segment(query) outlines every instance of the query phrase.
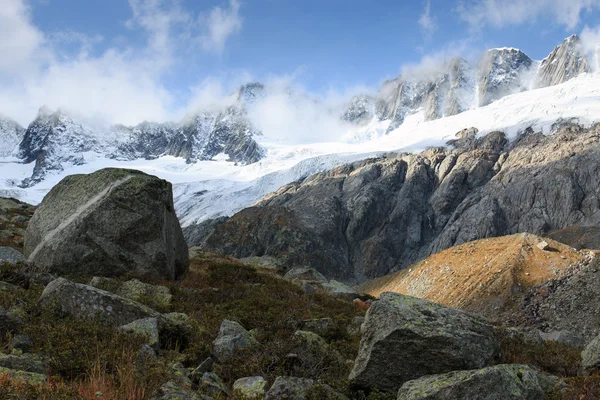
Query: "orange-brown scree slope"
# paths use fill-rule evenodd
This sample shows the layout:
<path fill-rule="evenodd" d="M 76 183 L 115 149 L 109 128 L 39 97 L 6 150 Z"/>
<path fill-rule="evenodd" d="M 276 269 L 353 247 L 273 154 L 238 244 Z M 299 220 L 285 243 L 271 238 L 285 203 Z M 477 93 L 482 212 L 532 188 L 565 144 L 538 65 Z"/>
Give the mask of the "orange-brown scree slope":
<path fill-rule="evenodd" d="M 480 313 L 492 319 L 501 318 L 501 315 L 512 310 L 519 305 L 523 295 L 530 288 L 558 277 L 571 265 L 583 260 L 585 253 L 550 239 L 541 238 L 532 234 L 522 233 L 508 236 L 480 240 L 449 248 L 403 270 L 366 283 L 360 287 L 361 291 L 377 297 L 384 292 L 396 292 L 429 300 L 468 311 Z"/>

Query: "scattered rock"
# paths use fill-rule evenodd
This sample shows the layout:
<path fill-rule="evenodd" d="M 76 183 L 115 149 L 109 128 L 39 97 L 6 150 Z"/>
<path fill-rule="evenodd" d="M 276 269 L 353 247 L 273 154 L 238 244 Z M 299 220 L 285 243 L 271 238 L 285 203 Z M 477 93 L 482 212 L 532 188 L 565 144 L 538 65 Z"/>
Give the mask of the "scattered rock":
<path fill-rule="evenodd" d="M 539 372 L 528 366 L 522 365 L 508 365 L 504 364 L 478 370 L 460 371 L 451 372 L 446 374 L 427 376 L 404 383 L 398 393 L 397 400 L 461 400 L 465 399 L 474 400 L 543 400 L 546 396 L 559 382 L 558 378 Z"/>
<path fill-rule="evenodd" d="M 599 335 L 586 345 L 584 349 L 581 354 L 582 362 L 582 366 L 585 371 L 590 372 L 600 369 L 600 335 Z"/>
<path fill-rule="evenodd" d="M 541 241 L 536 245 L 540 250 L 547 251 L 550 249 L 550 245 L 545 241 Z"/>
<path fill-rule="evenodd" d="M 308 331 L 313 332 L 321 336 L 325 335 L 333 328 L 334 324 L 332 318 L 322 318 L 318 319 L 303 320 L 302 324 L 302 329 Z"/>
<path fill-rule="evenodd" d="M 142 336 L 146 338 L 146 344 L 155 350 L 158 350 L 160 345 L 159 336 L 159 328 L 158 321 L 156 317 L 149 317 L 133 321 L 120 327 L 120 329 L 126 332 L 131 333 Z"/>
<path fill-rule="evenodd" d="M 545 341 L 551 341 L 577 348 L 583 348 L 585 345 L 585 339 L 577 334 L 570 331 L 564 330 L 559 331 L 541 332 L 540 333 L 541 338 Z"/>
<path fill-rule="evenodd" d="M 352 299 L 360 295 L 354 289 L 340 282 L 334 280 L 330 280 L 329 282 L 320 285 L 330 294 L 334 296 L 347 297 Z"/>
<path fill-rule="evenodd" d="M 165 309 L 171 305 L 172 297 L 171 293 L 168 287 L 148 284 L 135 279 L 124 282 L 120 282 L 111 278 L 99 277 L 95 277 L 90 281 L 90 285 L 116 294 L 138 302 L 143 302 L 154 308 Z"/>
<path fill-rule="evenodd" d="M 139 319 L 150 317 L 160 317 L 159 313 L 144 305 L 106 291 L 82 284 L 72 282 L 63 278 L 58 278 L 47 285 L 40 298 L 40 303 L 45 306 L 53 307 L 60 315 L 70 315 L 81 318 L 88 319 L 99 317 L 110 323 L 124 325 Z"/>
<path fill-rule="evenodd" d="M 233 385 L 233 395 L 237 398 L 241 400 L 260 400 L 264 399 L 266 392 L 267 386 L 267 382 L 264 378 L 259 376 L 253 377 L 247 377 L 236 380 Z"/>
<path fill-rule="evenodd" d="M 374 302 L 366 315 L 359 353 L 349 378 L 351 386 L 370 389 L 375 388 L 386 391 L 397 390 L 404 382 L 427 375 L 443 373 L 456 370 L 484 368 L 498 353 L 498 345 L 493 329 L 484 319 L 469 315 L 461 311 L 424 300 L 393 293 L 383 293 L 379 301 Z"/>
<path fill-rule="evenodd" d="M 252 335 L 238 323 L 233 321 L 224 320 L 221 325 L 218 337 L 213 341 L 212 352 L 215 357 L 221 362 L 225 362 L 235 355 L 241 350 L 258 343 Z"/>
<path fill-rule="evenodd" d="M 507 328 L 498 328 L 497 333 L 497 337 L 502 337 L 509 340 L 513 342 L 521 342 L 533 346 L 539 346 L 543 345 L 544 341 L 541 335 L 542 333 L 538 330 L 534 328 L 520 327 L 509 327 Z"/>
<path fill-rule="evenodd" d="M 299 331 L 294 332 L 294 338 L 298 343 L 301 347 L 304 354 L 322 355 L 328 351 L 329 347 L 326 341 L 321 337 L 314 332 L 306 331 Z"/>
<path fill-rule="evenodd" d="M 172 187 L 170 183 L 139 171 L 122 169 L 107 168 L 88 175 L 71 175 L 59 182 L 45 197 L 30 221 L 26 231 L 24 251 L 29 260 L 42 269 L 63 274 L 75 273 L 85 275 L 120 276 L 126 274 L 144 277 L 148 276 L 172 280 L 184 273 L 188 266 L 188 252 L 181 228 L 173 207 Z"/>
<path fill-rule="evenodd" d="M 0 246 L 0 263 L 7 262 L 11 264 L 15 264 L 18 262 L 22 262 L 26 260 L 24 255 L 15 249 L 11 247 Z"/>
<path fill-rule="evenodd" d="M 218 376 L 213 372 L 207 372 L 203 374 L 200 383 L 200 389 L 212 395 L 219 396 L 231 396 L 231 391 L 219 376 Z"/>
<path fill-rule="evenodd" d="M 264 400 L 277 400 L 281 399 L 298 400 L 306 400 L 309 391 L 315 384 L 314 380 L 310 379 L 291 377 L 277 377 L 275 381 L 265 396 Z"/>

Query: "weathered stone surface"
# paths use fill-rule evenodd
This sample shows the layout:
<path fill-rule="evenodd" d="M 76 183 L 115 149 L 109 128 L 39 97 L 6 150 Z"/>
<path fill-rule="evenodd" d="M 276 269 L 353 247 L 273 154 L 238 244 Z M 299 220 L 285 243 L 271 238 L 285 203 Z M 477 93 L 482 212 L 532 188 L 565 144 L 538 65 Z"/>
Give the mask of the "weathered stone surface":
<path fill-rule="evenodd" d="M 303 353 L 308 354 L 322 355 L 327 352 L 329 347 L 326 341 L 316 333 L 308 331 L 303 331 L 299 330 L 294 333 L 294 339 L 301 346 Z"/>
<path fill-rule="evenodd" d="M 393 293 L 383 293 L 379 301 L 374 302 L 367 313 L 359 352 L 349 378 L 351 385 L 360 388 L 376 388 L 387 391 L 396 390 L 405 382 L 426 375 L 443 373 L 455 370 L 484 368 L 496 355 L 498 348 L 493 329 L 485 320 L 467 314 L 458 310 L 420 299 Z"/>
<path fill-rule="evenodd" d="M 6 247 L 0 246 L 0 263 L 7 262 L 11 264 L 15 264 L 18 262 L 26 261 L 25 256 L 15 249 L 11 247 Z"/>
<path fill-rule="evenodd" d="M 585 347 L 581 354 L 582 362 L 582 366 L 586 371 L 591 372 L 600 369 L 600 335 L 590 341 Z"/>
<path fill-rule="evenodd" d="M 330 294 L 334 296 L 352 298 L 358 297 L 360 295 L 354 289 L 349 286 L 335 280 L 330 280 L 329 282 L 322 284 L 322 287 Z"/>
<path fill-rule="evenodd" d="M 101 277 L 95 277 L 90 281 L 90 285 L 101 289 L 106 290 L 138 302 L 143 301 L 154 308 L 165 309 L 171 305 L 172 296 L 168 287 L 164 286 L 147 284 L 136 279 L 122 282 L 109 278 Z"/>
<path fill-rule="evenodd" d="M 540 334 L 541 338 L 545 341 L 551 341 L 570 346 L 579 348 L 583 348 L 585 345 L 585 339 L 579 335 L 570 331 L 563 330 L 559 331 L 541 332 Z"/>
<path fill-rule="evenodd" d="M 533 62 L 527 55 L 518 49 L 507 48 L 493 49 L 487 51 L 478 63 L 478 84 L 479 106 L 485 106 L 505 96 L 523 91 L 527 89 L 527 83 L 530 78 L 530 72 Z"/>
<path fill-rule="evenodd" d="M 277 400 L 281 399 L 298 400 L 305 400 L 309 391 L 316 383 L 311 379 L 291 377 L 277 377 L 275 381 L 267 393 L 264 399 L 267 400 Z"/>
<path fill-rule="evenodd" d="M 83 284 L 75 283 L 63 278 L 58 278 L 47 285 L 40 298 L 40 303 L 45 306 L 54 307 L 59 313 L 84 318 L 101 318 L 111 323 L 122 325 L 144 318 L 151 317 L 159 318 L 160 314 L 148 307 L 123 297 Z"/>
<path fill-rule="evenodd" d="M 289 270 L 284 276 L 284 278 L 293 281 L 310 282 L 327 283 L 328 281 L 324 276 L 315 269 L 310 267 L 303 266 L 301 267 L 295 267 Z"/>
<path fill-rule="evenodd" d="M 125 274 L 173 279 L 181 275 L 188 268 L 188 252 L 178 220 L 174 212 L 171 183 L 135 170 L 115 169 L 107 168 L 88 175 L 74 175 L 66 177 L 48 193 L 30 221 L 26 231 L 24 251 L 27 258 L 39 268 L 60 273 L 74 273 L 90 275 L 117 276 Z"/>
<path fill-rule="evenodd" d="M 357 335 L 361 334 L 361 329 L 363 324 L 366 318 L 359 316 L 356 317 L 354 317 L 352 321 L 348 327 L 347 330 L 350 335 Z"/>
<path fill-rule="evenodd" d="M 600 125 L 586 129 L 565 120 L 554 126 L 548 136 L 527 130 L 510 144 L 501 132 L 493 132 L 481 137 L 465 137 L 451 142 L 452 148 L 432 148 L 420 154 L 389 154 L 382 158 L 365 160 L 342 166 L 287 185 L 217 226 L 205 240 L 204 249 L 241 258 L 256 256 L 273 256 L 286 268 L 302 265 L 313 267 L 328 278 L 346 283 L 363 282 L 406 267 L 423 258 L 453 246 L 479 239 L 524 232 L 540 235 L 569 226 L 597 224 L 600 220 L 600 205 L 597 200 L 597 184 L 600 180 Z"/>
<path fill-rule="evenodd" d="M 238 323 L 234 321 L 224 320 L 221 324 L 218 337 L 213 341 L 212 350 L 213 355 L 221 362 L 225 362 L 245 348 L 257 344 L 256 339 L 242 326 Z"/>
<path fill-rule="evenodd" d="M 159 326 L 158 321 L 156 317 L 149 317 L 133 321 L 120 327 L 122 331 L 142 336 L 146 338 L 146 344 L 151 347 L 155 350 L 158 350 L 160 345 L 159 334 Z"/>
<path fill-rule="evenodd" d="M 260 400 L 264 399 L 266 392 L 267 386 L 267 382 L 264 378 L 259 376 L 249 377 L 241 378 L 235 381 L 233 385 L 233 393 L 235 397 L 241 400 Z"/>
<path fill-rule="evenodd" d="M 313 332 L 321 336 L 325 335 L 333 328 L 334 324 L 333 320 L 330 318 L 320 318 L 318 319 L 314 319 L 306 320 L 302 321 L 302 329 L 308 331 Z"/>
<path fill-rule="evenodd" d="M 546 394 L 553 389 L 558 382 L 558 378 L 539 372 L 528 366 L 522 365 L 508 365 L 504 364 L 478 370 L 456 371 L 441 375 L 426 376 L 419 379 L 406 382 L 398 392 L 397 400 L 462 400 L 466 399 L 473 400 L 542 400 L 546 398 Z"/>
<path fill-rule="evenodd" d="M 550 86 L 560 84 L 585 72 L 591 72 L 591 67 L 585 56 L 583 47 L 581 41 L 577 35 L 572 35 L 555 48 L 550 55 L 541 62 L 534 84 L 535 88 Z"/>
<path fill-rule="evenodd" d="M 223 381 L 220 377 L 213 372 L 205 372 L 200 381 L 200 389 L 207 394 L 211 395 L 220 396 L 231 396 L 231 391 Z"/>

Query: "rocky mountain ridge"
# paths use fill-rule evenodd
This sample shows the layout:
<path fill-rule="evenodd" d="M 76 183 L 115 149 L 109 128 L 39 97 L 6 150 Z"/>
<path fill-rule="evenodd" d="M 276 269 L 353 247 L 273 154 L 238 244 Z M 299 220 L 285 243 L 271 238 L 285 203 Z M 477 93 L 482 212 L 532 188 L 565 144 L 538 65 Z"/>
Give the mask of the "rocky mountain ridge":
<path fill-rule="evenodd" d="M 69 165 L 81 165 L 89 162 L 85 153 L 90 152 L 116 160 L 154 159 L 163 156 L 181 157 L 188 163 L 211 159 L 223 153 L 231 161 L 242 164 L 250 164 L 265 158 L 266 152 L 260 144 L 261 133 L 248 116 L 248 108 L 270 94 L 271 89 L 260 83 L 249 83 L 233 93 L 228 105 L 200 111 L 178 123 L 144 122 L 132 127 L 118 125 L 105 128 L 93 128 L 60 111 L 51 111 L 42 107 L 37 117 L 26 129 L 4 119 L 0 126 L 0 156 L 16 155 L 25 163 L 36 162 L 31 175 L 21 182 L 21 187 L 31 187 L 42 181 L 48 171 L 60 171 Z M 486 105 L 507 95 L 533 88 L 559 84 L 593 68 L 586 59 L 578 36 L 570 36 L 539 64 L 517 49 L 493 49 L 486 52 L 475 67 L 463 59 L 454 58 L 432 71 L 408 71 L 403 75 L 385 82 L 376 94 L 355 95 L 342 109 L 324 111 L 356 126 L 362 126 L 374 120 L 387 122 L 387 133 L 403 124 L 407 116 L 423 111 L 425 122 L 458 114 L 471 109 Z M 283 90 L 292 107 L 298 94 L 288 88 Z M 20 148 L 15 152 L 16 143 Z"/>
<path fill-rule="evenodd" d="M 355 162 L 285 186 L 216 226 L 197 243 L 209 250 L 238 257 L 273 256 L 282 268 L 300 264 L 313 266 L 328 277 L 348 282 L 360 282 L 398 270 L 441 250 L 473 240 L 522 232 L 541 234 L 574 225 L 597 224 L 600 219 L 600 202 L 597 195 L 597 184 L 600 180 L 600 124 L 587 130 L 576 124 L 563 122 L 555 126 L 554 134 L 549 136 L 529 130 L 510 143 L 502 132 L 493 132 L 478 139 L 476 129 L 459 132 L 456 139 L 449 142 L 450 148 L 432 148 L 420 154 L 389 154 L 385 157 Z"/>

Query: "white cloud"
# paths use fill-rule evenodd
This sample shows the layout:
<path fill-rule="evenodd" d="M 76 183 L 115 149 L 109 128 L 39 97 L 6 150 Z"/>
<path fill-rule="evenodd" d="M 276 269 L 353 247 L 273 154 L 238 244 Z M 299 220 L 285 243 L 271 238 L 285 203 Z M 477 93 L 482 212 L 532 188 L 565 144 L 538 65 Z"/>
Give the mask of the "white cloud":
<path fill-rule="evenodd" d="M 242 26 L 242 19 L 239 13 L 241 3 L 237 0 L 230 0 L 228 9 L 218 7 L 214 7 L 208 16 L 200 19 L 200 23 L 206 26 L 206 33 L 202 35 L 200 39 L 202 46 L 205 50 L 221 53 L 223 50 L 226 42 L 230 36 L 240 31 Z"/>
<path fill-rule="evenodd" d="M 44 49 L 45 40 L 44 35 L 34 26 L 29 23 L 30 14 L 30 10 L 22 0 L 4 0 L 0 9 L 0 60 L 0 79 L 4 74 L 9 74 L 14 77 L 19 77 L 36 72 L 44 63 L 50 59 L 51 54 Z"/>
<path fill-rule="evenodd" d="M 462 0 L 456 10 L 462 20 L 466 22 L 474 29 L 480 29 L 486 26 L 491 26 L 499 28 L 531 22 L 542 16 L 551 18 L 558 24 L 569 30 L 576 28 L 581 22 L 581 13 L 600 8 L 600 0 L 474 0 Z"/>
<path fill-rule="evenodd" d="M 135 124 L 143 120 L 166 120 L 182 114 L 182 100 L 166 89 L 162 83 L 166 74 L 170 73 L 182 54 L 188 54 L 194 42 L 197 48 L 207 36 L 214 43 L 208 50 L 221 52 L 228 36 L 241 28 L 238 2 L 232 1 L 228 10 L 216 8 L 211 11 L 208 26 L 200 25 L 198 17 L 182 8 L 178 0 L 129 0 L 132 16 L 125 24 L 129 29 L 143 32 L 147 41 L 143 47 L 132 47 L 126 41 L 97 53 L 97 45 L 106 41 L 99 35 L 88 35 L 69 30 L 44 33 L 32 21 L 27 0 L 3 0 L 0 10 L 0 64 L 0 114 L 10 116 L 25 126 L 34 118 L 39 106 L 46 105 L 52 109 L 62 108 L 77 116 L 115 123 Z M 209 93 L 199 94 L 198 88 L 192 88 L 191 105 L 206 103 Z M 73 44 L 79 50 L 72 52 Z"/>
<path fill-rule="evenodd" d="M 585 26 L 580 35 L 582 46 L 583 51 L 586 56 L 591 63 L 594 70 L 600 70 L 600 26 L 592 28 Z"/>
<path fill-rule="evenodd" d="M 418 21 L 421 28 L 422 33 L 426 39 L 430 39 L 435 32 L 438 28 L 435 18 L 431 16 L 431 0 L 425 0 L 425 8 Z"/>

